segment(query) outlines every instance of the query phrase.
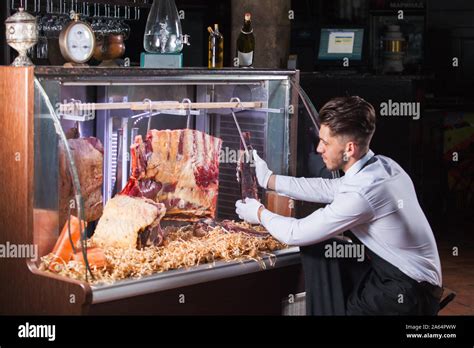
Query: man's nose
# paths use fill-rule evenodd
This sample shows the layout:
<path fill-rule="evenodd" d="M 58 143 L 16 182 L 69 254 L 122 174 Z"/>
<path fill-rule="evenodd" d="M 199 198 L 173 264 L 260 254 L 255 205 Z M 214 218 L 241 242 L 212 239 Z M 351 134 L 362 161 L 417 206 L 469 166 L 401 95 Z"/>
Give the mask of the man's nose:
<path fill-rule="evenodd" d="M 317 152 L 321 154 L 322 152 L 323 154 L 323 145 L 321 141 L 320 140 L 316 149 Z"/>

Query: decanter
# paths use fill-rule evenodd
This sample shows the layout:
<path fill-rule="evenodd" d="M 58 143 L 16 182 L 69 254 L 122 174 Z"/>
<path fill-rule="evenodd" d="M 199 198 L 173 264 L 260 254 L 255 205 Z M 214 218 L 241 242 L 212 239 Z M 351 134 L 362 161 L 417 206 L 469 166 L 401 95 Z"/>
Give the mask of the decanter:
<path fill-rule="evenodd" d="M 186 44 L 187 38 L 183 36 L 181 24 L 177 8 L 174 0 L 155 0 L 150 10 L 146 25 L 144 37 L 144 47 L 147 52 L 152 53 L 180 53 L 183 48 L 183 44 Z"/>

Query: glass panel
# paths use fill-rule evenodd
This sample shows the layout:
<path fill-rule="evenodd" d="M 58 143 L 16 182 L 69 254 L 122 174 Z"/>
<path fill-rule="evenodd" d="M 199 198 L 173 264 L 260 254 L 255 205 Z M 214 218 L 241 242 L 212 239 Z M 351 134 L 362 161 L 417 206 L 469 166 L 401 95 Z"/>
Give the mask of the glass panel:
<path fill-rule="evenodd" d="M 147 98 L 153 101 L 181 101 L 186 98 L 195 101 L 229 102 L 230 98 L 237 97 L 242 101 L 263 101 L 269 108 L 284 109 L 283 113 L 272 113 L 250 110 L 236 112 L 242 130 L 251 132 L 251 144 L 266 160 L 275 173 L 288 175 L 289 127 L 289 85 L 288 80 L 259 81 L 236 85 L 230 84 L 204 84 L 197 85 L 176 83 L 168 85 L 94 85 L 65 85 L 51 78 L 35 82 L 35 241 L 42 245 L 40 252 L 42 256 L 51 252 L 68 217 L 68 200 L 72 199 L 73 206 L 81 205 L 80 218 L 88 222 L 87 231 L 90 237 L 103 209 L 92 218 L 90 213 L 91 181 L 84 183 L 86 171 L 78 156 L 77 149 L 72 138 L 79 137 L 85 141 L 99 139 L 103 146 L 102 160 L 103 176 L 100 181 L 103 205 L 126 185 L 130 172 L 130 147 L 135 135 L 141 135 L 145 138 L 148 125 L 147 112 L 133 111 L 129 109 L 111 110 L 97 110 L 92 121 L 76 122 L 76 115 L 59 115 L 56 111 L 59 102 L 66 103 L 74 101 L 79 103 L 142 102 Z M 235 218 L 235 201 L 240 198 L 240 192 L 235 180 L 236 164 L 232 156 L 240 148 L 240 140 L 230 110 L 226 109 L 201 110 L 201 116 L 192 117 L 192 127 L 223 139 L 223 157 L 220 164 L 220 181 L 217 218 Z M 160 114 L 151 118 L 150 129 L 186 129 L 187 116 Z M 143 118 L 133 118 L 142 112 Z M 260 190 L 259 194 L 263 199 L 264 193 Z M 97 177 L 93 183 L 100 183 Z M 80 182 L 83 186 L 82 196 Z M 75 209 L 71 214 L 76 215 Z"/>
<path fill-rule="evenodd" d="M 78 175 L 70 149 L 56 112 L 45 89 L 54 97 L 58 95 L 58 83 L 51 81 L 44 86 L 35 78 L 35 106 L 34 125 L 35 129 L 34 140 L 34 181 L 35 185 L 34 200 L 34 243 L 39 245 L 39 252 L 42 257 L 51 252 L 58 238 L 62 225 L 68 220 L 68 215 L 61 216 L 65 208 L 60 206 L 66 204 L 66 212 L 70 208 L 79 207 L 76 213 L 80 219 L 84 221 L 83 204 Z M 64 195 L 68 196 L 69 192 L 66 187 L 68 182 L 72 183 L 70 189 L 72 201 L 61 199 Z"/>
<path fill-rule="evenodd" d="M 269 166 L 275 174 L 288 175 L 289 162 L 289 119 L 288 108 L 290 95 L 289 94 L 289 83 L 287 79 L 286 81 L 269 81 L 269 108 L 279 108 L 283 109 L 283 113 L 268 113 L 266 147 L 266 160 Z"/>

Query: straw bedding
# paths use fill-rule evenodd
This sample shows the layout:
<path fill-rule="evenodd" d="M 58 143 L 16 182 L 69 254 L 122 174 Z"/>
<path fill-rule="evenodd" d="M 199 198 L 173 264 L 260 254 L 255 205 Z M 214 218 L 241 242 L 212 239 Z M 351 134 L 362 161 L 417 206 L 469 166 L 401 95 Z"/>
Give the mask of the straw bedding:
<path fill-rule="evenodd" d="M 89 282 L 94 284 L 105 283 L 111 283 L 121 279 L 136 278 L 176 269 L 189 268 L 203 264 L 208 264 L 211 268 L 216 261 L 238 261 L 253 260 L 259 263 L 261 267 L 266 268 L 262 258 L 269 255 L 271 266 L 276 260 L 273 251 L 286 248 L 286 245 L 282 244 L 269 235 L 261 226 L 251 226 L 244 222 L 232 222 L 239 228 L 252 230 L 257 233 L 249 233 L 230 231 L 219 224 L 202 233 L 197 233 L 194 225 L 188 225 L 180 227 L 170 226 L 165 228 L 165 239 L 163 245 L 147 247 L 140 250 L 133 248 L 114 248 L 110 247 L 104 250 L 107 265 L 101 268 L 91 267 L 94 278 L 88 277 Z M 69 261 L 57 274 L 80 280 L 85 280 L 85 267 L 82 263 L 75 261 Z M 51 260 L 51 254 L 42 258 L 41 269 L 48 272 L 48 265 Z M 95 247 L 93 238 L 87 242 L 90 247 Z"/>

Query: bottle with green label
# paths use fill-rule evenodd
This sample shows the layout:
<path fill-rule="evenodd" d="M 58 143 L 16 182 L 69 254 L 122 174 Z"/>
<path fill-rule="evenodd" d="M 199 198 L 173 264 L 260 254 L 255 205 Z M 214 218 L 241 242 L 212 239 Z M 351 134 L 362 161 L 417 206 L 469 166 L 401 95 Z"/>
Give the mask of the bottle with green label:
<path fill-rule="evenodd" d="M 251 14 L 246 12 L 244 19 L 244 24 L 238 37 L 237 42 L 237 55 L 239 67 L 252 67 L 253 65 L 254 54 L 255 46 L 255 39 L 251 22 Z"/>

